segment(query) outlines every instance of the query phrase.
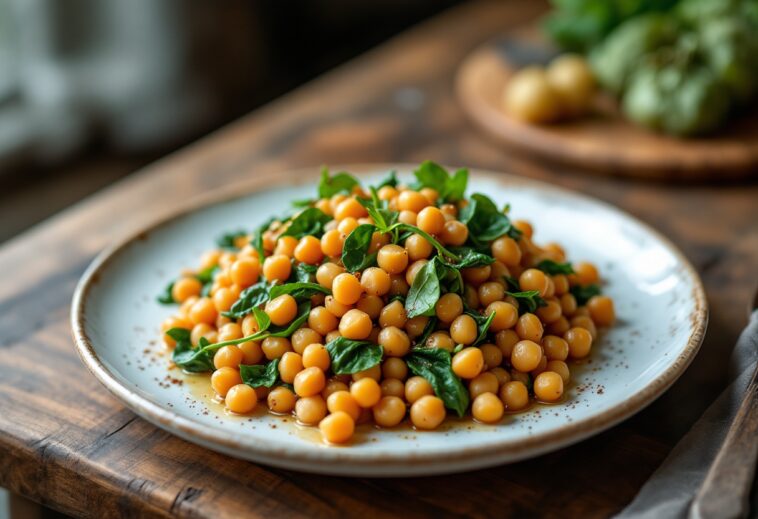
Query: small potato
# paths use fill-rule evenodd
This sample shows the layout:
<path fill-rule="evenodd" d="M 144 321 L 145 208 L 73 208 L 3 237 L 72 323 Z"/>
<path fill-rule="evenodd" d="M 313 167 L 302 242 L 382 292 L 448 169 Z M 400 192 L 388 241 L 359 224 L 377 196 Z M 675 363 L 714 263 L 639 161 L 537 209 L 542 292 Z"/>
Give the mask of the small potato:
<path fill-rule="evenodd" d="M 596 86 L 595 80 L 591 70 L 585 59 L 580 56 L 572 54 L 565 54 L 553 60 L 546 70 L 547 81 L 559 98 L 563 114 L 570 117 L 585 113 L 591 102 Z"/>
<path fill-rule="evenodd" d="M 527 67 L 515 73 L 506 85 L 503 95 L 503 106 L 507 113 L 520 120 L 531 123 L 546 123 L 555 121 L 561 114 L 560 98 L 548 81 L 544 69 L 537 67 Z"/>

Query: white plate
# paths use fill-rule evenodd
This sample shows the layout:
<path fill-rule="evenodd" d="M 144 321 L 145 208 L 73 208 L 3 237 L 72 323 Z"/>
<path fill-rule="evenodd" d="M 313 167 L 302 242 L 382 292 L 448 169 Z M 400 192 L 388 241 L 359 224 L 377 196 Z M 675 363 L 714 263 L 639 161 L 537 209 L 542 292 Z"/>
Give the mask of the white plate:
<path fill-rule="evenodd" d="M 608 283 L 603 290 L 615 300 L 619 322 L 594 345 L 590 362 L 576 370 L 565 404 L 537 407 L 520 414 L 510 415 L 499 425 L 485 426 L 469 422 L 453 424 L 435 432 L 418 432 L 411 429 L 361 431 L 350 446 L 332 447 L 318 443 L 316 434 L 287 420 L 261 412 L 254 417 L 225 416 L 219 405 L 208 402 L 202 376 L 177 384 L 167 371 L 168 359 L 158 341 L 159 323 L 176 309 L 156 304 L 155 295 L 182 268 L 195 266 L 200 253 L 213 245 L 213 239 L 223 231 L 253 227 L 272 214 L 279 214 L 292 200 L 313 196 L 315 170 L 280 175 L 281 183 L 310 183 L 278 187 L 192 208 L 102 253 L 87 270 L 77 288 L 72 307 L 72 325 L 78 350 L 86 365 L 104 385 L 140 416 L 190 441 L 230 455 L 278 467 L 329 474 L 379 476 L 407 476 L 455 472 L 515 461 L 557 449 L 609 428 L 652 402 L 681 375 L 699 348 L 708 319 L 703 287 L 693 268 L 670 242 L 632 217 L 608 205 L 574 193 L 529 180 L 473 171 L 468 192 L 484 192 L 499 204 L 511 203 L 514 217 L 532 221 L 537 242 L 557 241 L 564 245 L 571 260 L 591 260 L 597 264 Z M 366 171 L 385 171 L 389 167 L 375 166 Z M 410 171 L 408 166 L 396 166 L 399 171 Z"/>

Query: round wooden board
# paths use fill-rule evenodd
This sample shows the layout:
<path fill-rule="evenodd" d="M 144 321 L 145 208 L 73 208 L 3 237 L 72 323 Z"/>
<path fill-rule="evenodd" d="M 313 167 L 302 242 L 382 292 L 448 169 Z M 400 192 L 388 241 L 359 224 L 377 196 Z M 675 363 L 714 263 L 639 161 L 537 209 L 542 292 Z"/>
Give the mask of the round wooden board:
<path fill-rule="evenodd" d="M 758 172 L 758 114 L 754 113 L 731 122 L 727 128 L 716 135 L 708 138 L 680 139 L 650 132 L 625 120 L 618 111 L 614 101 L 599 93 L 590 115 L 576 120 L 549 125 L 535 125 L 522 122 L 508 116 L 501 108 L 501 95 L 508 78 L 515 70 L 528 64 L 547 63 L 556 53 L 536 35 L 534 28 L 517 35 L 494 39 L 475 50 L 462 63 L 457 73 L 456 88 L 459 100 L 465 111 L 475 122 L 504 143 L 549 159 L 605 173 L 666 180 L 715 180 L 746 177 Z"/>

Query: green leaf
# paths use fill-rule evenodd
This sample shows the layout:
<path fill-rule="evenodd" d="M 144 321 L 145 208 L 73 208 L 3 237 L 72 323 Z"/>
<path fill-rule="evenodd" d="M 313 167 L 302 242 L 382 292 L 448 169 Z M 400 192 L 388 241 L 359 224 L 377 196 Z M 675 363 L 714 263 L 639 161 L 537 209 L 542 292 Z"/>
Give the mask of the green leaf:
<path fill-rule="evenodd" d="M 372 219 L 378 231 L 383 233 L 390 232 L 392 225 L 396 223 L 399 217 L 399 212 L 387 209 L 378 198 L 376 189 L 372 186 L 371 191 L 372 198 L 370 200 L 358 198 L 359 203 L 364 206 Z"/>
<path fill-rule="evenodd" d="M 304 283 L 310 283 L 314 282 L 316 272 L 318 268 L 316 265 L 311 265 L 304 263 L 299 263 L 293 268 L 293 273 L 294 281 Z"/>
<path fill-rule="evenodd" d="M 360 185 L 356 178 L 349 174 L 344 172 L 338 173 L 331 177 L 327 168 L 323 168 L 321 172 L 321 180 L 318 189 L 319 198 L 329 198 L 336 194 L 343 193 L 350 194 L 355 186 Z"/>
<path fill-rule="evenodd" d="M 254 307 L 257 307 L 265 303 L 269 300 L 269 292 L 270 286 L 265 279 L 262 279 L 255 284 L 243 290 L 238 299 L 231 307 L 229 311 L 221 313 L 226 317 L 238 319 L 243 317 L 251 312 Z"/>
<path fill-rule="evenodd" d="M 318 293 L 331 294 L 330 290 L 316 283 L 304 282 L 297 282 L 281 285 L 275 285 L 270 288 L 269 293 L 269 299 L 274 299 L 282 295 L 289 294 L 299 302 L 310 299 L 314 295 Z"/>
<path fill-rule="evenodd" d="M 285 230 L 280 236 L 292 236 L 299 239 L 305 236 L 311 236 L 320 237 L 324 231 L 324 225 L 333 218 L 323 213 L 320 209 L 313 207 L 309 207 L 301 212 L 293 219 Z"/>
<path fill-rule="evenodd" d="M 255 318 L 258 324 L 258 332 L 262 332 L 268 330 L 271 324 L 271 320 L 267 313 L 259 307 L 253 307 L 253 313 Z"/>
<path fill-rule="evenodd" d="M 388 175 L 383 179 L 375 186 L 377 190 L 383 187 L 388 186 L 393 187 L 397 187 L 398 183 L 398 179 L 396 173 L 397 172 L 393 170 L 388 173 Z"/>
<path fill-rule="evenodd" d="M 567 262 L 565 263 L 558 263 L 552 260 L 548 259 L 544 259 L 537 264 L 536 268 L 551 275 L 563 274 L 567 275 L 575 273 L 575 272 L 571 264 Z"/>
<path fill-rule="evenodd" d="M 431 317 L 428 321 L 423 330 L 420 336 L 416 338 L 415 343 L 417 345 L 423 346 L 426 342 L 429 337 L 434 331 L 436 327 L 437 321 L 437 317 Z"/>
<path fill-rule="evenodd" d="M 277 221 L 277 218 L 271 217 L 258 227 L 253 234 L 252 243 L 256 250 L 261 264 L 265 258 L 265 251 L 263 245 L 263 234 L 270 227 L 273 222 Z"/>
<path fill-rule="evenodd" d="M 600 287 L 596 284 L 589 284 L 591 285 L 579 286 L 574 286 L 570 288 L 570 293 L 574 295 L 578 306 L 582 306 L 586 304 L 593 296 L 600 295 L 601 291 Z"/>
<path fill-rule="evenodd" d="M 293 200 L 290 205 L 294 208 L 299 209 L 310 207 L 315 201 L 312 199 L 301 199 L 297 200 Z"/>
<path fill-rule="evenodd" d="M 425 378 L 432 386 L 437 396 L 442 399 L 446 407 L 456 412 L 459 417 L 464 416 L 469 404 L 469 393 L 452 370 L 450 353 L 443 349 L 431 348 L 415 348 L 404 359 L 413 374 Z"/>
<path fill-rule="evenodd" d="M 219 265 L 215 265 L 202 270 L 195 274 L 194 277 L 202 283 L 201 295 L 207 297 L 209 293 L 215 275 L 220 269 Z M 178 303 L 173 298 L 172 292 L 175 281 L 171 281 L 157 297 L 158 302 L 165 305 Z"/>
<path fill-rule="evenodd" d="M 440 296 L 440 282 L 437 271 L 437 259 L 435 258 L 426 263 L 418 272 L 412 283 L 405 302 L 405 307 L 408 319 L 419 316 L 431 316 L 435 315 L 435 306 Z"/>
<path fill-rule="evenodd" d="M 439 193 L 440 199 L 449 202 L 454 202 L 462 199 L 466 189 L 468 178 L 468 169 L 459 169 L 453 175 L 449 175 L 447 171 L 441 166 L 431 161 L 424 161 L 414 173 L 417 180 L 415 187 L 417 189 L 425 187 L 433 188 Z"/>
<path fill-rule="evenodd" d="M 477 251 L 470 247 L 455 247 L 448 249 L 457 255 L 462 259 L 454 265 L 459 269 L 464 268 L 479 267 L 492 264 L 495 260 L 495 258 L 487 254 Z"/>
<path fill-rule="evenodd" d="M 232 250 L 238 250 L 235 244 L 235 240 L 240 237 L 246 236 L 246 231 L 242 230 L 239 230 L 231 232 L 227 232 L 221 235 L 216 238 L 216 245 L 220 248 Z"/>
<path fill-rule="evenodd" d="M 172 281 L 168 283 L 162 292 L 158 295 L 157 300 L 160 304 L 167 305 L 174 304 L 176 303 L 173 298 L 172 292 L 175 281 Z"/>
<path fill-rule="evenodd" d="M 362 224 L 357 227 L 349 234 L 344 243 L 341 259 L 344 266 L 348 272 L 355 272 L 366 268 L 375 264 L 376 257 L 376 253 L 369 254 L 369 250 L 373 234 L 376 230 L 376 226 L 369 224 Z"/>
<path fill-rule="evenodd" d="M 331 359 L 331 368 L 333 372 L 338 375 L 351 374 L 369 369 L 377 365 L 381 362 L 383 351 L 382 346 L 366 341 L 361 341 L 351 340 L 343 337 L 339 337 L 327 343 L 326 347 Z"/>
<path fill-rule="evenodd" d="M 208 345 L 208 341 L 203 337 L 200 340 L 197 348 L 192 348 L 190 330 L 182 328 L 172 328 L 165 333 L 177 342 L 172 354 L 172 361 L 185 371 L 195 373 L 213 371 L 215 368 L 213 362 L 213 353 L 202 348 Z"/>
<path fill-rule="evenodd" d="M 275 385 L 279 377 L 278 365 L 280 359 L 277 358 L 264 365 L 240 365 L 240 375 L 244 383 L 253 388 L 264 387 L 270 388 Z"/>
<path fill-rule="evenodd" d="M 478 334 L 476 339 L 472 345 L 477 345 L 484 341 L 487 335 L 488 331 L 495 316 L 494 312 L 488 316 L 479 313 L 469 308 L 466 308 L 465 313 L 473 318 L 477 325 Z"/>
<path fill-rule="evenodd" d="M 538 307 L 545 306 L 546 303 L 542 297 L 540 297 L 538 290 L 530 290 L 532 291 L 511 292 L 507 290 L 506 294 L 516 298 L 519 304 L 519 309 L 522 313 L 527 312 L 534 313 Z"/>
<path fill-rule="evenodd" d="M 467 206 L 460 210 L 460 221 L 466 224 L 469 229 L 469 240 L 476 245 L 486 244 L 504 235 L 509 236 L 514 239 L 518 239 L 522 233 L 512 225 L 508 216 L 498 210 L 493 201 L 485 195 L 477 193 L 472 195 Z"/>

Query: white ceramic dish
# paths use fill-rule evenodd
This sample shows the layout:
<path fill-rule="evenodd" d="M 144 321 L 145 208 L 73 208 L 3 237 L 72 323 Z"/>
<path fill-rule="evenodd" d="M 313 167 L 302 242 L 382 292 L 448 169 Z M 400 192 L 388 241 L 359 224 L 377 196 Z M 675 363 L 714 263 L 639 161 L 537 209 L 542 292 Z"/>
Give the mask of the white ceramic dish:
<path fill-rule="evenodd" d="M 182 268 L 195 265 L 200 252 L 212 246 L 214 237 L 224 231 L 241 227 L 251 228 L 271 214 L 277 214 L 293 200 L 313 195 L 316 169 L 279 176 L 284 185 L 189 209 L 103 252 L 86 271 L 77 288 L 72 305 L 72 324 L 76 345 L 85 364 L 104 385 L 140 416 L 190 441 L 230 455 L 284 468 L 329 474 L 377 476 L 403 476 L 435 474 L 469 470 L 532 457 L 577 442 L 614 425 L 648 405 L 678 378 L 698 351 L 708 318 L 703 287 L 693 268 L 670 242 L 631 216 L 598 201 L 534 181 L 473 171 L 468 192 L 485 192 L 499 203 L 511 202 L 513 215 L 531 220 L 537 242 L 560 241 L 572 260 L 592 260 L 610 282 L 603 288 L 616 302 L 618 322 L 594 347 L 590 362 L 577 370 L 565 404 L 536 407 L 524 413 L 507 416 L 501 424 L 490 426 L 460 423 L 432 432 L 417 432 L 410 429 L 364 431 L 347 447 L 331 447 L 321 444 L 312 433 L 278 417 L 259 412 L 255 417 L 226 416 L 203 396 L 202 383 L 170 381 L 178 376 L 167 372 L 168 359 L 158 341 L 159 323 L 175 309 L 157 304 L 154 296 Z M 389 166 L 360 167 L 365 172 L 385 172 Z M 410 171 L 408 166 L 397 166 L 398 171 Z"/>

